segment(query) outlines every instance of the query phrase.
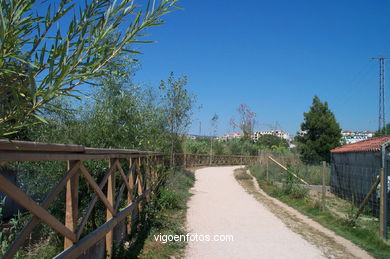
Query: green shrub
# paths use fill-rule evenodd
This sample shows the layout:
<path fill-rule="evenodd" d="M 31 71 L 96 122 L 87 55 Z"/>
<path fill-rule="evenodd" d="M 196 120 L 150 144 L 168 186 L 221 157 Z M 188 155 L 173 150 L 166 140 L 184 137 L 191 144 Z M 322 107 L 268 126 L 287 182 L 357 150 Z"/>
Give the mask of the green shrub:
<path fill-rule="evenodd" d="M 181 204 L 180 196 L 166 187 L 162 187 L 160 191 L 159 190 L 158 205 L 161 209 L 178 209 L 182 207 Z"/>
<path fill-rule="evenodd" d="M 294 176 L 289 173 L 285 173 L 284 176 L 284 181 L 282 189 L 284 194 L 290 196 L 291 198 L 298 199 L 302 199 L 306 197 L 307 197 L 308 191 L 309 190 L 302 186 L 301 186 L 294 177 Z"/>

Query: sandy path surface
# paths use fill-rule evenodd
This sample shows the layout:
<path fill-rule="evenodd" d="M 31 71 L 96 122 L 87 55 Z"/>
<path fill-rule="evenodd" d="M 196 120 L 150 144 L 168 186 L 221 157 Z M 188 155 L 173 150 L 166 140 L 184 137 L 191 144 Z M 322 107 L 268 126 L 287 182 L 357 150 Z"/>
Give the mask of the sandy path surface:
<path fill-rule="evenodd" d="M 189 202 L 189 208 L 187 214 L 187 231 L 192 234 L 209 235 L 212 240 L 215 235 L 232 235 L 235 240 L 231 242 L 199 241 L 188 242 L 186 253 L 186 258 L 324 258 L 320 250 L 305 240 L 299 235 L 293 232 L 280 220 L 253 197 L 244 190 L 234 178 L 234 167 L 215 167 L 196 170 L 196 182 L 192 192 L 194 194 Z"/>

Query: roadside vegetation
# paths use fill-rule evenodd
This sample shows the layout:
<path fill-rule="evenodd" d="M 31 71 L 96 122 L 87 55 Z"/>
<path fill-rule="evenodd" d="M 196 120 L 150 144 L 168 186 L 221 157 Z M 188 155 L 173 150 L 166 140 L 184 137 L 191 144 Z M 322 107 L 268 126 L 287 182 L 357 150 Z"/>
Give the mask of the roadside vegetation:
<path fill-rule="evenodd" d="M 182 258 L 184 255 L 186 244 L 185 242 L 168 242 L 164 243 L 155 240 L 155 236 L 162 234 L 167 234 L 178 235 L 186 233 L 185 224 L 187 206 L 187 202 L 190 197 L 189 189 L 193 186 L 195 180 L 193 172 L 183 169 L 178 168 L 167 171 L 163 177 L 163 182 L 154 193 L 150 202 L 146 206 L 139 227 L 139 231 L 135 232 L 135 236 L 129 241 L 124 242 L 117 247 L 116 258 Z"/>
<path fill-rule="evenodd" d="M 117 77 L 109 73 L 100 79 L 105 86 L 95 92 L 95 98 L 77 107 L 66 99 L 57 99 L 58 104 L 67 108 L 45 113 L 45 118 L 49 123 L 35 124 L 27 128 L 22 129 L 13 135 L 15 139 L 57 143 L 65 143 L 80 144 L 91 147 L 112 148 L 121 148 L 158 151 L 167 154 L 174 152 L 181 152 L 183 138 L 181 130 L 185 130 L 187 125 L 181 123 L 191 112 L 193 97 L 188 94 L 188 98 L 177 100 L 172 105 L 171 93 L 184 90 L 185 86 L 180 79 L 171 74 L 169 80 L 164 89 L 139 87 L 134 85 L 132 75 L 133 67 L 127 67 L 128 72 L 126 77 Z M 58 181 L 65 171 L 65 163 L 61 162 L 24 162 L 3 164 L 2 170 L 16 173 L 18 185 L 38 202 L 42 201 L 47 193 Z M 149 233 L 148 228 L 159 224 L 164 221 L 161 217 L 168 219 L 167 226 L 171 223 L 180 224 L 177 220 L 172 221 L 170 217 L 166 216 L 168 209 L 177 210 L 182 204 L 176 204 L 185 200 L 181 189 L 176 189 L 177 185 L 171 186 L 174 175 L 180 179 L 180 174 L 165 167 L 166 180 L 158 191 L 157 198 L 144 211 L 148 211 L 145 222 L 140 224 L 140 228 L 146 228 L 141 233 Z M 32 256 L 39 258 L 40 255 L 53 256 L 62 251 L 63 240 L 47 226 L 42 225 L 37 228 L 24 250 L 19 252 L 18 257 L 22 258 Z M 29 213 L 22 213 L 16 218 L 6 219 L 1 223 L 2 233 L 0 239 L 2 243 L 2 255 L 23 224 L 30 218 Z M 103 204 L 98 202 L 85 229 L 85 235 L 105 222 L 105 208 Z M 108 169 L 108 161 L 85 161 L 85 167 L 99 183 Z M 49 210 L 56 218 L 63 219 L 65 211 L 64 192 L 50 206 Z M 89 199 L 94 193 L 93 189 L 84 181 L 80 181 L 79 191 L 85 198 L 81 199 L 79 206 L 81 211 L 87 207 Z M 171 133 L 171 123 L 182 126 L 176 135 Z M 121 161 L 123 168 L 126 172 L 128 168 L 126 161 Z M 168 119 L 173 114 L 171 109 L 175 110 L 174 119 Z M 188 173 L 184 179 L 177 184 L 187 181 Z M 172 106 L 167 106 L 165 102 L 170 102 Z M 186 109 L 180 109 L 181 105 L 185 105 Z M 172 229 L 177 229 L 176 225 L 171 225 Z M 189 185 L 183 184 L 183 188 Z"/>
<path fill-rule="evenodd" d="M 221 141 L 214 139 L 206 138 L 190 139 L 186 139 L 183 144 L 183 151 L 187 153 L 198 154 L 228 155 L 247 155 L 254 156 L 258 155 L 263 151 L 271 151 L 278 154 L 290 153 L 287 141 L 276 136 L 270 135 L 265 135 L 255 142 L 249 139 L 244 138 L 228 140 L 229 141 Z"/>
<path fill-rule="evenodd" d="M 150 28 L 164 23 L 161 17 L 177 9 L 176 0 L 152 1 L 144 5 L 135 5 L 132 0 L 112 1 L 85 1 L 59 0 L 56 6 L 44 1 L 45 9 L 36 1 L 6 1 L 0 1 L 2 22 L 0 28 L 0 79 L 3 84 L 0 90 L 0 137 L 7 139 L 83 145 L 88 147 L 133 149 L 162 152 L 167 155 L 182 152 L 184 134 L 187 130 L 195 101 L 195 97 L 188 88 L 186 75 L 169 74 L 156 85 L 149 86 L 135 80 L 135 73 L 141 69 L 141 62 L 137 59 L 139 44 L 152 43 L 149 35 L 147 40 L 143 39 L 146 30 L 153 32 Z M 146 240 L 155 229 L 181 229 L 179 217 L 185 217 L 185 201 L 193 181 L 191 173 L 167 168 L 162 169 L 163 177 L 152 201 L 143 211 L 143 217 L 138 227 L 140 232 L 136 240 Z M 62 176 L 66 168 L 64 162 L 17 162 L 0 164 L 0 171 L 17 175 L 17 185 L 39 203 Z M 51 258 L 63 250 L 63 239 L 44 224 L 39 224 L 15 258 Z M 4 200 L 0 205 L 0 256 L 2 256 L 19 231 L 32 215 L 23 211 L 15 215 L 4 217 Z M 97 201 L 82 237 L 105 222 L 105 206 Z M 108 168 L 108 161 L 85 161 L 85 166 L 98 183 Z M 65 194 L 63 191 L 48 209 L 52 215 L 63 220 L 65 211 Z M 88 205 L 89 198 L 95 194 L 92 188 L 84 181 L 80 181 L 79 191 L 83 196 L 78 207 L 82 212 Z M 144 242 L 137 242 L 132 252 L 142 254 Z M 120 161 L 124 171 L 129 169 L 126 161 Z M 70 25 L 56 29 L 57 23 Z"/>
<path fill-rule="evenodd" d="M 317 191 L 310 191 L 302 186 L 298 181 L 289 174 L 275 171 L 268 174 L 277 174 L 280 176 L 267 179 L 264 166 L 257 165 L 250 167 L 251 174 L 256 178 L 261 188 L 269 195 L 276 198 L 311 218 L 327 228 L 332 230 L 339 235 L 351 241 L 365 250 L 376 258 L 390 258 L 390 245 L 383 240 L 379 235 L 379 224 L 378 219 L 372 216 L 368 210 L 352 225 L 351 220 L 357 210 L 350 202 L 343 200 L 332 194 L 328 194 L 326 198 L 326 205 L 325 210 L 322 206 L 321 199 L 321 193 Z M 309 181 L 312 177 L 308 178 L 301 174 L 302 178 Z M 317 181 L 314 179 L 313 184 Z"/>

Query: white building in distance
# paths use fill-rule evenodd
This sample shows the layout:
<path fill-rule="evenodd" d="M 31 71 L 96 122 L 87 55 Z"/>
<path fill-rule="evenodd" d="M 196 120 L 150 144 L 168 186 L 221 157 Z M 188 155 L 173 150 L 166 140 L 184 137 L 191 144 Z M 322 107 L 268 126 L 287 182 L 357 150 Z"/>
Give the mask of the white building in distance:
<path fill-rule="evenodd" d="M 218 140 L 223 141 L 227 141 L 233 139 L 238 139 L 243 137 L 245 135 L 242 133 L 237 132 L 233 133 L 228 133 L 223 136 L 217 137 Z"/>
<path fill-rule="evenodd" d="M 350 144 L 365 140 L 366 140 L 373 137 L 375 133 L 376 132 L 370 131 L 357 131 L 347 130 L 343 130 L 342 133 L 342 138 L 345 142 L 346 144 Z"/>
<path fill-rule="evenodd" d="M 252 140 L 257 141 L 261 136 L 266 135 L 273 135 L 286 140 L 289 142 L 293 139 L 292 138 L 290 134 L 282 130 L 267 130 L 263 131 L 256 131 L 251 135 Z"/>

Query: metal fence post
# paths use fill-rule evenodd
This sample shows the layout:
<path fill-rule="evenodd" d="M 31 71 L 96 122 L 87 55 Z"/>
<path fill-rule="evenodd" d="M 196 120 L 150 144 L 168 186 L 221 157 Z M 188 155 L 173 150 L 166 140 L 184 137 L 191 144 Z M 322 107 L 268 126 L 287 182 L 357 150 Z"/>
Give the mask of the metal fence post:
<path fill-rule="evenodd" d="M 385 220 L 385 190 L 384 185 L 385 179 L 384 168 L 381 168 L 380 175 L 380 213 L 379 217 L 380 223 L 380 237 L 381 235 L 384 239 L 385 237 L 385 227 L 386 229 Z"/>
<path fill-rule="evenodd" d="M 387 149 L 390 144 L 390 142 L 387 142 L 381 145 L 382 157 L 381 179 L 381 192 L 380 197 L 381 195 L 380 206 L 380 216 L 382 216 L 382 221 L 380 221 L 380 229 L 381 235 L 385 239 L 387 239 L 388 213 L 388 207 L 387 209 L 388 201 L 388 167 L 387 160 L 388 154 L 387 156 L 386 151 Z"/>
<path fill-rule="evenodd" d="M 383 176 L 383 186 L 384 186 L 383 190 L 384 194 L 383 193 L 384 199 L 384 209 L 383 207 L 384 213 L 384 231 L 383 236 L 385 240 L 387 240 L 388 224 L 388 172 L 387 163 L 387 159 L 385 159 L 385 162 Z"/>

